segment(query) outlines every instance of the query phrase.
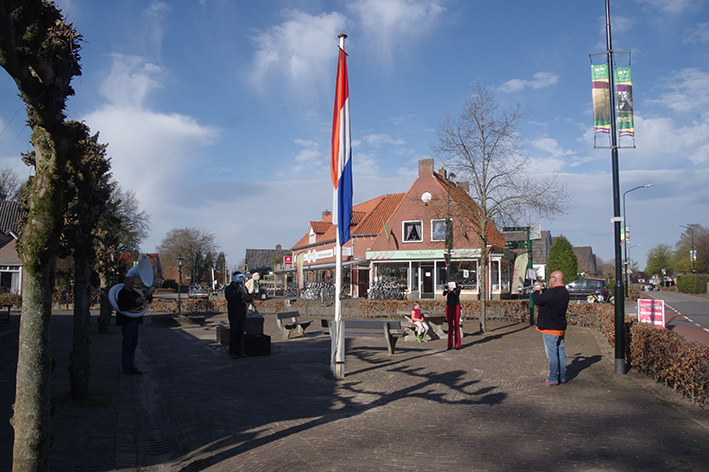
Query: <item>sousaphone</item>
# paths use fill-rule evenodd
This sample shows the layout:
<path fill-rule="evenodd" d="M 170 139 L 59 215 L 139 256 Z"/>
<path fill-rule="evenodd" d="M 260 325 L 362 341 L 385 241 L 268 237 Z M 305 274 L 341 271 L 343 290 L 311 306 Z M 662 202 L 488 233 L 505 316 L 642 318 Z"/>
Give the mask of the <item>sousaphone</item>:
<path fill-rule="evenodd" d="M 136 265 L 131 268 L 126 275 L 126 277 L 140 278 L 144 285 L 150 287 L 153 283 L 153 271 L 151 263 L 146 254 L 140 254 Z M 137 306 L 131 310 L 123 311 L 119 310 L 117 301 L 119 292 L 124 286 L 123 282 L 115 285 L 110 289 L 108 297 L 111 306 L 119 313 L 132 318 L 137 318 L 142 316 L 148 311 L 148 302 Z M 142 292 L 135 288 L 132 290 L 138 293 L 142 297 L 144 296 Z"/>

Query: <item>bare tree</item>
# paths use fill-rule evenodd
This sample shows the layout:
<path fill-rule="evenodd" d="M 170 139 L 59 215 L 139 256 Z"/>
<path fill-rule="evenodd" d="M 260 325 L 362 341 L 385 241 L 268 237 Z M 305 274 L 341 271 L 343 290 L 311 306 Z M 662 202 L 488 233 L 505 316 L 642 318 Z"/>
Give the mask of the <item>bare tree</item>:
<path fill-rule="evenodd" d="M 18 172 L 9 167 L 0 168 L 0 201 L 19 201 L 21 193 L 24 187 Z"/>
<path fill-rule="evenodd" d="M 468 181 L 473 204 L 467 199 L 456 200 L 454 207 L 461 217 L 469 220 L 480 241 L 481 251 L 481 331 L 486 332 L 487 270 L 490 249 L 489 224 L 528 224 L 538 218 L 552 219 L 564 211 L 568 198 L 564 186 L 559 185 L 555 177 L 535 178 L 529 175 L 526 168 L 527 158 L 521 154 L 521 137 L 518 129 L 521 122 L 526 116 L 517 105 L 507 110 L 501 109 L 488 89 L 478 82 L 471 87 L 471 96 L 464 104 L 460 115 L 455 118 L 447 117 L 439 123 L 438 140 L 432 147 L 449 169 L 457 174 L 458 180 Z"/>
<path fill-rule="evenodd" d="M 206 271 L 212 267 L 218 258 L 217 251 L 219 247 L 214 236 L 211 232 L 197 228 L 171 229 L 162 241 L 158 249 L 163 267 L 175 267 L 177 256 L 183 256 L 185 266 L 190 274 L 192 283 L 197 283 L 202 280 Z"/>
<path fill-rule="evenodd" d="M 49 470 L 50 412 L 49 378 L 51 370 L 50 324 L 55 260 L 63 227 L 65 178 L 68 151 L 77 136 L 77 126 L 65 122 L 65 100 L 74 93 L 70 84 L 73 77 L 80 75 L 79 54 L 80 35 L 64 19 L 54 3 L 42 0 L 5 0 L 0 3 L 0 64 L 14 80 L 26 105 L 29 126 L 32 130 L 31 141 L 35 151 L 35 174 L 29 182 L 25 202 L 29 214 L 23 222 L 17 250 L 23 263 L 23 313 L 21 319 L 14 413 L 11 421 L 14 428 L 13 471 L 32 472 Z"/>

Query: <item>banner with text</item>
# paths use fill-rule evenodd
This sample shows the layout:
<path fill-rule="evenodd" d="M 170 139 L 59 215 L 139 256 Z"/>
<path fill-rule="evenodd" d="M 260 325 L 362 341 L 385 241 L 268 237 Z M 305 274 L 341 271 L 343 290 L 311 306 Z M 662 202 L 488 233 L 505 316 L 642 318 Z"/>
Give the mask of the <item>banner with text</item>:
<path fill-rule="evenodd" d="M 616 103 L 617 113 L 617 118 L 618 134 L 620 137 L 627 136 L 634 136 L 634 124 L 633 109 L 632 90 L 631 71 L 630 67 L 615 67 L 615 74 Z"/>

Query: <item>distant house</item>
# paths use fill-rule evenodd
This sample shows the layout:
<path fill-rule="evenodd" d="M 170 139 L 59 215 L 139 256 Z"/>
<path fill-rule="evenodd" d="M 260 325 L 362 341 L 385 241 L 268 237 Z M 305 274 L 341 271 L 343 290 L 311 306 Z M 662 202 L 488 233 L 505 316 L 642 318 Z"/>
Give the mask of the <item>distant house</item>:
<path fill-rule="evenodd" d="M 590 246 L 586 246 L 582 247 L 574 247 L 573 250 L 577 257 L 579 274 L 584 276 L 591 277 L 598 275 L 598 271 L 596 261 L 596 257 Z"/>
<path fill-rule="evenodd" d="M 22 294 L 22 289 L 23 267 L 15 246 L 19 236 L 18 220 L 24 213 L 17 202 L 7 201 L 0 203 L 0 286 L 5 289 L 13 293 Z"/>
<path fill-rule="evenodd" d="M 282 267 L 282 257 L 291 251 L 287 250 L 283 250 L 280 244 L 274 249 L 246 249 L 246 256 L 244 260 L 244 272 L 249 273 L 258 272 L 262 274 L 265 274 Z M 277 264 L 274 260 L 281 258 L 281 263 Z"/>

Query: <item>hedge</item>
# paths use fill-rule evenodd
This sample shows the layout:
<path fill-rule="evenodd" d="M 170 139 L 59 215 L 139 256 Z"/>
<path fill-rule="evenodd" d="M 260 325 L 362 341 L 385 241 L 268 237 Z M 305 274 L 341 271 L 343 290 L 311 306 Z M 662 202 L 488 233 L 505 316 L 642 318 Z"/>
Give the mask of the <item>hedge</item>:
<path fill-rule="evenodd" d="M 707 283 L 709 283 L 709 274 L 687 274 L 685 275 L 681 275 L 677 277 L 677 291 L 679 292 L 693 294 L 700 294 L 707 293 Z"/>

